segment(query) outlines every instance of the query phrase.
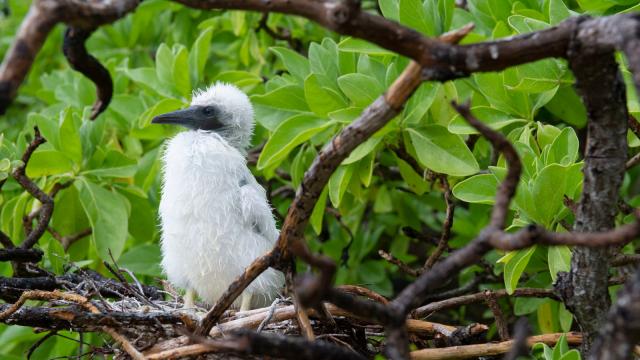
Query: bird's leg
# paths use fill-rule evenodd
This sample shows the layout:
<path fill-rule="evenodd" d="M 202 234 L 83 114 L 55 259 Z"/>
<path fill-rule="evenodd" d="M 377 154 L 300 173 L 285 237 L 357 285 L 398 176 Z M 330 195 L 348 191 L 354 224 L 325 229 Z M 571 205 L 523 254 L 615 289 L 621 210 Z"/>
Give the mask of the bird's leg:
<path fill-rule="evenodd" d="M 184 297 L 184 302 L 183 307 L 186 308 L 195 308 L 195 293 L 193 289 L 187 289 L 185 294 Z"/>
<path fill-rule="evenodd" d="M 240 311 L 246 311 L 251 310 L 251 306 L 252 294 L 250 293 L 244 292 L 242 295 L 241 300 L 241 304 Z"/>

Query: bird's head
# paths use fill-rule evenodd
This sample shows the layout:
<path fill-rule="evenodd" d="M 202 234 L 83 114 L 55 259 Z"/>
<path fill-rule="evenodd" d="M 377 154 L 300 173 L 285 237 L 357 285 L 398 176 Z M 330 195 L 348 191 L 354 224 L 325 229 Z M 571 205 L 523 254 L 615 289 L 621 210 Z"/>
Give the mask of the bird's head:
<path fill-rule="evenodd" d="M 231 145 L 243 151 L 249 146 L 254 127 L 253 108 L 247 95 L 233 85 L 219 82 L 205 89 L 194 91 L 190 107 L 180 110 L 156 116 L 151 122 L 155 124 L 176 124 L 194 130 L 215 132 L 223 138 Z"/>

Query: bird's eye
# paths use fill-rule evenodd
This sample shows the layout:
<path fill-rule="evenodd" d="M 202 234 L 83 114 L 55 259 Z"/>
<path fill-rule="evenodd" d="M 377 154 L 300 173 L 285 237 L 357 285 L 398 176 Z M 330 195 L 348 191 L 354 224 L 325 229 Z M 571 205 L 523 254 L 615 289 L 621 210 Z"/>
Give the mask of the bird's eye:
<path fill-rule="evenodd" d="M 209 116 L 214 115 L 215 111 L 215 109 L 211 106 L 208 106 L 204 107 L 202 111 L 203 111 L 204 115 Z"/>

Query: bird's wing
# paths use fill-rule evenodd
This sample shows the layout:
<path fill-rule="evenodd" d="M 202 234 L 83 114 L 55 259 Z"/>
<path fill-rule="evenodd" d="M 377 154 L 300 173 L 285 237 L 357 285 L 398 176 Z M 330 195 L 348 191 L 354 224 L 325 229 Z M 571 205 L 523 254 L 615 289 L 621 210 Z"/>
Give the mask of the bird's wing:
<path fill-rule="evenodd" d="M 255 232 L 265 238 L 269 243 L 273 243 L 278 238 L 278 233 L 272 211 L 267 199 L 265 190 L 255 179 L 248 170 L 246 175 L 239 180 L 242 216 L 244 223 L 248 230 Z"/>

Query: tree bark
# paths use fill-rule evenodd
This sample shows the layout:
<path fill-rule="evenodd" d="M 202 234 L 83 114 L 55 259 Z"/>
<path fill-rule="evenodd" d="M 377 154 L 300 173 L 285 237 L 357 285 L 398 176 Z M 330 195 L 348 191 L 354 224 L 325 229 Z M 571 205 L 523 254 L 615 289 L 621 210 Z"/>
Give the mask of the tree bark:
<path fill-rule="evenodd" d="M 625 87 L 613 53 L 609 51 L 604 53 L 579 41 L 574 41 L 569 52 L 570 66 L 576 78 L 576 88 L 586 106 L 588 113 L 588 134 L 585 152 L 584 179 L 582 196 L 577 210 L 574 232 L 593 232 L 604 231 L 614 228 L 617 209 L 618 193 L 623 177 L 627 155 L 627 112 Z M 607 284 L 609 263 L 609 251 L 607 247 L 595 248 L 578 247 L 573 250 L 570 273 L 562 277 L 558 284 L 567 307 L 574 315 L 584 335 L 581 351 L 585 357 L 590 351 L 592 344 L 604 322 L 610 303 Z"/>

